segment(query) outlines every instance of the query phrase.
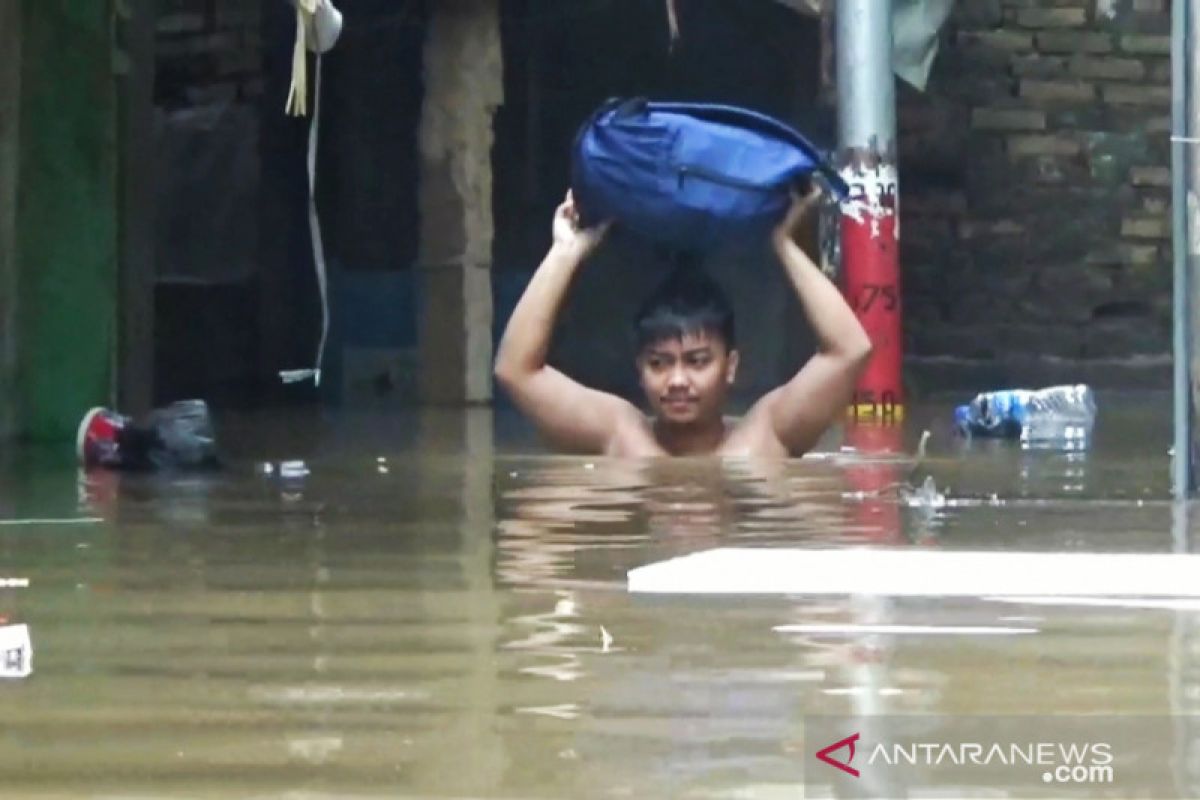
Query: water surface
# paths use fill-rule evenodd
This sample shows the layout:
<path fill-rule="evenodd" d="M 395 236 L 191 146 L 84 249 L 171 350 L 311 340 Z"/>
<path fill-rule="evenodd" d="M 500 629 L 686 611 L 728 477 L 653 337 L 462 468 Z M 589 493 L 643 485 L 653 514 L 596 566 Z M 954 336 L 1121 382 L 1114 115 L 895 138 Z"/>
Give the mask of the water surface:
<path fill-rule="evenodd" d="M 813 457 L 779 464 L 701 460 L 630 462 L 542 455 L 519 423 L 488 411 L 240 417 L 221 420 L 221 437 L 232 459 L 225 472 L 202 476 L 80 476 L 64 455 L 32 447 L 5 452 L 0 482 L 0 575 L 29 578 L 28 589 L 0 589 L 0 615 L 29 624 L 35 648 L 34 675 L 0 684 L 0 795 L 7 797 L 521 797 L 799 797 L 805 714 L 1189 714 L 1200 697 L 1200 634 L 1195 610 L 1015 602 L 1001 598 L 767 597 L 642 597 L 626 593 L 625 571 L 660 559 L 719 546 L 866 547 L 1122 552 L 1189 551 L 1195 526 L 1168 498 L 1169 405 L 1166 397 L 1102 398 L 1102 421 L 1090 452 L 1023 451 L 1012 443 L 961 443 L 946 434 L 947 405 L 919 408 L 899 441 L 856 444 L 912 450 L 921 428 L 934 430 L 928 459 L 855 455 L 836 431 Z M 953 626 L 1034 629 L 1022 635 L 785 633 L 776 626 L 813 624 Z M 950 502 L 938 508 L 908 507 L 895 485 L 930 478 Z M 280 476 L 282 459 L 304 459 L 308 475 Z M 1185 726 L 1180 744 L 1199 742 Z"/>

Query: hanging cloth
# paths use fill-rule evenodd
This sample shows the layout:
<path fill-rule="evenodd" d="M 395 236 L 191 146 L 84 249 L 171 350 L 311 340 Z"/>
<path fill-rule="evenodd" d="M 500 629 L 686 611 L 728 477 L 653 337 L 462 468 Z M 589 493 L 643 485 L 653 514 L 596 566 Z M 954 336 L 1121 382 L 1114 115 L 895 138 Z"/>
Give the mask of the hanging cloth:
<path fill-rule="evenodd" d="M 322 324 L 321 333 L 312 368 L 280 371 L 280 378 L 285 383 L 295 383 L 311 379 L 317 387 L 320 383 L 323 356 L 327 341 L 330 321 L 327 272 L 323 241 L 315 197 L 316 161 L 320 124 L 321 78 L 321 54 L 333 47 L 340 35 L 342 27 L 342 16 L 329 0 L 294 0 L 296 5 L 297 31 L 293 57 L 292 78 L 284 113 L 295 116 L 306 116 L 308 93 L 307 54 L 310 50 L 315 53 L 313 118 L 309 131 L 306 161 L 308 181 L 308 216 L 314 265 L 317 277 L 322 309 Z"/>

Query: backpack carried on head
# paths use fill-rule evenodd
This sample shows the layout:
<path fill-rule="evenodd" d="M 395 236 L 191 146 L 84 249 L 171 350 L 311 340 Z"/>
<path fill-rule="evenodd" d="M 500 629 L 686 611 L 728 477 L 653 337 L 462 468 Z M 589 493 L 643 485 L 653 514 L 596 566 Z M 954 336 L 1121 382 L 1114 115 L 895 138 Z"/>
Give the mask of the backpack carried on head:
<path fill-rule="evenodd" d="M 850 193 L 847 184 L 809 141 L 788 125 L 763 114 L 731 106 L 616 99 L 603 104 L 579 130 L 572 153 L 572 189 L 585 224 L 611 219 L 645 238 L 678 251 L 708 252 L 724 245 L 764 239 L 789 209 L 791 192 L 815 173 L 840 201 Z"/>

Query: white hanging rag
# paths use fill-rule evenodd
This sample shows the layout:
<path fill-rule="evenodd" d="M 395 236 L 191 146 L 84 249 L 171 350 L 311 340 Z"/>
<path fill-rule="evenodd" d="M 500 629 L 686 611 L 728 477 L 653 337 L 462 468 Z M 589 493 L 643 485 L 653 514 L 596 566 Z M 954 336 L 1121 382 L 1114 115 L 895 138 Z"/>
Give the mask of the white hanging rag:
<path fill-rule="evenodd" d="M 297 10 L 297 32 L 293 58 L 293 75 L 284 112 L 298 117 L 307 114 L 307 51 L 316 53 L 313 118 L 310 127 L 306 157 L 308 180 L 308 215 L 314 262 L 322 304 L 322 332 L 312 368 L 280 371 L 280 378 L 285 383 L 294 383 L 311 379 L 319 387 L 324 352 L 328 335 L 330 319 L 326 265 L 322 236 L 315 198 L 316 159 L 319 134 L 321 86 L 321 54 L 332 48 L 340 36 L 343 21 L 340 13 L 329 0 L 292 0 Z"/>

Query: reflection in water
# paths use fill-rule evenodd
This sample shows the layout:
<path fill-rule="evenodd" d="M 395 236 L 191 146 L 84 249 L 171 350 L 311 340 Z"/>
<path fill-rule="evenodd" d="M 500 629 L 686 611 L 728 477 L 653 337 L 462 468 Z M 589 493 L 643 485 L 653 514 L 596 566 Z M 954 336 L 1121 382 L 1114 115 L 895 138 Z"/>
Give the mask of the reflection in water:
<path fill-rule="evenodd" d="M 581 641 L 586 631 L 585 626 L 566 621 L 580 616 L 572 592 L 561 591 L 555 593 L 558 599 L 551 611 L 538 614 L 527 614 L 514 617 L 509 623 L 519 630 L 528 631 L 528 635 L 504 643 L 504 647 L 516 650 L 524 650 L 550 662 L 520 667 L 522 673 L 565 681 L 574 680 L 582 676 L 582 662 L 578 655 L 579 647 L 571 643 Z"/>
<path fill-rule="evenodd" d="M 895 500 L 895 492 L 903 477 L 902 466 L 897 457 L 902 455 L 903 429 L 897 425 L 850 424 L 846 431 L 847 446 L 859 456 L 845 468 L 848 480 L 861 500 L 856 507 L 856 523 L 868 539 L 878 544 L 897 544 L 901 534 L 900 509 Z"/>
<path fill-rule="evenodd" d="M 1200 609 L 1190 609 L 1192 613 L 1177 609 L 1172 615 L 1172 627 L 1167 661 L 1170 713 L 1174 715 L 1175 731 L 1172 765 L 1174 782 L 1181 796 L 1200 796 L 1200 616 L 1193 612 Z M 1172 507 L 1172 537 L 1175 553 L 1192 553 L 1190 532 L 1191 510 L 1188 501 L 1175 501 Z"/>
<path fill-rule="evenodd" d="M 874 596 L 762 598 L 632 597 L 625 590 L 627 569 L 717 546 L 855 547 L 1188 552 L 1196 519 L 1164 501 L 1167 477 L 1157 440 L 1101 436 L 1087 453 L 1043 453 L 996 442 L 982 448 L 940 439 L 918 468 L 893 442 L 881 453 L 848 435 L 847 450 L 784 463 L 702 459 L 631 461 L 495 454 L 492 414 L 476 411 L 309 424 L 313 439 L 290 446 L 285 435 L 258 449 L 250 437 L 236 439 L 242 458 L 212 477 L 79 475 L 65 463 L 0 474 L 0 504 L 7 518 L 96 518 L 99 523 L 0 527 L 0 576 L 29 577 L 29 589 L 0 589 L 0 614 L 37 632 L 37 673 L 3 686 L 6 723 L 0 749 L 6 796 L 244 797 L 248 796 L 477 797 L 792 797 L 803 778 L 805 715 L 840 714 L 867 736 L 883 735 L 888 714 L 946 716 L 993 713 L 1192 714 L 1200 692 L 1200 651 L 1192 608 L 1003 601 L 998 598 L 921 599 Z M 1197 786 L 1197 729 L 1181 718 L 1170 751 L 1178 787 Z M 265 474 L 253 465 L 303 458 L 306 475 Z"/>
<path fill-rule="evenodd" d="M 842 501 L 846 478 L 836 465 L 823 461 L 786 463 L 704 459 L 591 461 L 562 459 L 516 460 L 499 470 L 498 501 L 498 578 L 510 584 L 527 586 L 578 585 L 561 581 L 585 563 L 604 563 L 623 589 L 624 571 L 646 561 L 647 554 L 665 557 L 743 542 L 803 544 L 806 540 L 816 546 L 839 540 L 852 543 L 869 541 L 877 525 L 864 532 L 847 522 L 851 512 Z"/>

